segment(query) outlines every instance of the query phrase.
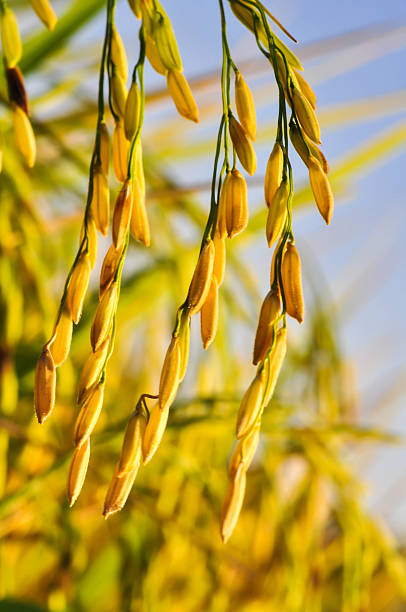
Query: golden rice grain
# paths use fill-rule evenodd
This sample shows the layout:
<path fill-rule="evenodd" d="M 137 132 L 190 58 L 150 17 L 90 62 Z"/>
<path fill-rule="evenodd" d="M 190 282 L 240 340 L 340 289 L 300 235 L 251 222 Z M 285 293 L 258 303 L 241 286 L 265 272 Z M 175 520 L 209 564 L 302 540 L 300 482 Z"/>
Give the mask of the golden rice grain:
<path fill-rule="evenodd" d="M 175 398 L 179 383 L 179 379 L 181 360 L 179 336 L 172 338 L 165 357 L 161 373 L 159 385 L 159 407 L 161 411 L 170 406 Z"/>
<path fill-rule="evenodd" d="M 147 34 L 145 39 L 146 47 L 146 55 L 152 67 L 158 74 L 165 75 L 167 71 L 161 60 L 155 43 L 153 39 Z"/>
<path fill-rule="evenodd" d="M 53 360 L 52 355 L 49 349 L 45 347 L 42 352 L 38 360 L 35 373 L 34 400 L 34 406 L 38 421 L 41 425 L 53 410 L 55 401 L 56 371 L 55 364 Z"/>
<path fill-rule="evenodd" d="M 268 378 L 264 400 L 264 405 L 266 406 L 270 400 L 275 389 L 282 366 L 286 355 L 287 345 L 287 328 L 285 327 L 279 329 L 276 336 L 275 344 L 269 358 L 269 364 L 265 361 Z"/>
<path fill-rule="evenodd" d="M 145 196 L 139 181 L 136 178 L 133 182 L 133 203 L 130 224 L 131 233 L 135 239 L 141 242 L 147 247 L 150 245 L 150 227 L 145 202 Z"/>
<path fill-rule="evenodd" d="M 308 137 L 317 144 L 320 144 L 320 127 L 314 111 L 310 103 L 298 88 L 293 88 L 292 97 L 293 104 L 296 115 L 303 129 Z"/>
<path fill-rule="evenodd" d="M 219 287 L 223 283 L 225 271 L 226 258 L 226 254 L 225 239 L 215 236 L 213 241 L 214 245 L 215 253 L 213 268 L 213 275 L 216 279 Z"/>
<path fill-rule="evenodd" d="M 128 65 L 126 53 L 124 45 L 120 35 L 116 28 L 114 24 L 112 29 L 111 44 L 111 59 L 113 63 L 116 68 L 118 73 L 125 84 L 127 80 L 128 74 Z"/>
<path fill-rule="evenodd" d="M 92 213 L 94 218 L 97 230 L 105 236 L 107 235 L 109 225 L 110 209 L 110 197 L 107 177 L 101 166 L 96 165 L 93 174 L 93 190 L 91 206 Z"/>
<path fill-rule="evenodd" d="M 105 499 L 103 512 L 103 516 L 107 519 L 112 514 L 122 509 L 126 502 L 131 491 L 137 472 L 130 472 L 122 477 L 118 477 L 118 465 L 116 468 Z"/>
<path fill-rule="evenodd" d="M 172 69 L 168 71 L 166 77 L 168 90 L 180 115 L 197 123 L 199 122 L 199 117 L 198 108 L 189 85 L 181 71 Z"/>
<path fill-rule="evenodd" d="M 128 169 L 127 165 L 128 161 L 128 155 L 129 143 L 126 139 L 122 120 L 114 123 L 113 138 L 113 165 L 115 174 L 118 181 L 123 183 L 126 179 Z"/>
<path fill-rule="evenodd" d="M 320 164 L 327 175 L 329 171 L 329 165 L 327 160 L 322 152 L 302 131 L 302 135 L 297 126 L 293 122 L 290 126 L 289 131 L 290 139 L 295 149 L 305 164 L 309 167 L 309 164 L 311 164 L 310 157 L 314 157 Z"/>
<path fill-rule="evenodd" d="M 120 456 L 118 468 L 118 477 L 122 477 L 130 472 L 137 471 L 142 461 L 142 443 L 146 426 L 146 420 L 145 416 L 142 412 L 136 411 L 130 418 L 126 430 Z"/>
<path fill-rule="evenodd" d="M 226 221 L 227 234 L 229 238 L 232 238 L 240 233 L 246 228 L 248 221 L 248 198 L 246 181 L 243 176 L 235 167 L 230 174 L 230 179 L 227 186 L 227 190 L 225 195 Z"/>
<path fill-rule="evenodd" d="M 32 126 L 28 117 L 24 110 L 15 104 L 12 104 L 12 117 L 17 146 L 26 161 L 27 165 L 31 168 L 34 167 L 36 155 L 36 142 Z"/>
<path fill-rule="evenodd" d="M 268 207 L 269 207 L 282 181 L 284 162 L 284 157 L 282 149 L 279 143 L 276 142 L 269 157 L 266 169 L 264 188 L 265 200 Z"/>
<path fill-rule="evenodd" d="M 257 423 L 249 433 L 237 442 L 229 462 L 229 473 L 230 479 L 234 479 L 240 469 L 247 471 L 252 461 L 258 446 L 260 434 L 260 423 Z M 242 463 L 242 468 L 240 467 Z"/>
<path fill-rule="evenodd" d="M 48 0 L 30 0 L 30 3 L 33 9 L 36 13 L 39 18 L 47 28 L 52 32 L 57 22 L 57 18 L 53 9 Z"/>
<path fill-rule="evenodd" d="M 191 315 L 199 312 L 207 296 L 209 290 L 212 277 L 214 262 L 214 256 L 215 254 L 213 241 L 209 239 L 206 243 L 201 252 L 191 281 L 187 299 L 187 304 Z"/>
<path fill-rule="evenodd" d="M 58 367 L 64 363 L 69 353 L 72 338 L 73 322 L 70 313 L 67 309 L 63 309 L 55 330 L 55 336 L 50 346 L 50 350 L 55 366 Z"/>
<path fill-rule="evenodd" d="M 116 311 L 118 298 L 118 283 L 114 281 L 105 292 L 98 305 L 91 329 L 91 344 L 94 351 L 98 349 L 110 333 L 113 320 Z"/>
<path fill-rule="evenodd" d="M 241 402 L 237 418 L 236 435 L 238 439 L 246 435 L 254 425 L 261 411 L 263 401 L 265 386 L 265 372 L 263 367 L 258 372 L 245 393 Z"/>
<path fill-rule="evenodd" d="M 75 423 L 74 434 L 74 442 L 76 447 L 81 446 L 91 435 L 97 423 L 103 403 L 104 391 L 104 382 L 100 382 L 83 404 Z"/>
<path fill-rule="evenodd" d="M 217 332 L 218 320 L 218 287 L 216 278 L 213 275 L 209 291 L 205 301 L 200 311 L 201 319 L 201 336 L 204 350 L 206 350 L 213 341 Z"/>
<path fill-rule="evenodd" d="M 317 100 L 314 92 L 309 84 L 298 70 L 294 69 L 293 70 L 296 78 L 300 89 L 303 94 L 307 99 L 311 105 L 314 110 L 316 109 L 316 104 Z"/>
<path fill-rule="evenodd" d="M 284 179 L 278 189 L 269 207 L 266 228 L 266 235 L 269 248 L 273 245 L 279 237 L 283 229 L 287 214 L 287 207 L 290 189 L 288 180 Z"/>
<path fill-rule="evenodd" d="M 304 312 L 304 305 L 301 274 L 301 263 L 299 254 L 296 248 L 292 243 L 288 243 L 282 261 L 282 267 L 281 271 L 283 288 L 287 313 L 301 323 L 303 322 Z"/>
<path fill-rule="evenodd" d="M 256 365 L 264 359 L 271 345 L 273 337 L 273 326 L 280 314 L 281 304 L 279 289 L 272 289 L 267 295 L 261 307 L 257 329 L 255 338 L 253 358 L 253 364 Z"/>
<path fill-rule="evenodd" d="M 147 424 L 144 435 L 142 448 L 143 450 L 143 464 L 146 465 L 152 458 L 158 448 L 163 436 L 166 427 L 169 414 L 169 405 L 163 410 L 161 410 L 158 404 L 157 404 L 150 413 L 150 417 Z"/>
<path fill-rule="evenodd" d="M 84 251 L 79 257 L 76 263 L 70 279 L 69 285 L 67 290 L 66 303 L 75 324 L 79 322 L 82 313 L 83 305 L 89 281 L 91 270 L 90 256 Z"/>
<path fill-rule="evenodd" d="M 231 139 L 237 155 L 242 165 L 249 175 L 253 175 L 256 169 L 256 164 L 257 164 L 255 152 L 251 143 L 245 131 L 238 121 L 231 115 L 229 119 L 229 131 Z"/>
<path fill-rule="evenodd" d="M 79 405 L 89 397 L 91 389 L 100 377 L 106 360 L 109 348 L 110 338 L 107 338 L 97 351 L 90 353 L 84 365 L 79 379 L 78 388 L 78 396 L 77 401 Z"/>
<path fill-rule="evenodd" d="M 255 142 L 256 132 L 256 116 L 254 100 L 251 92 L 241 73 L 237 71 L 235 79 L 235 98 L 237 113 L 241 124 L 250 138 Z"/>
<path fill-rule="evenodd" d="M 113 71 L 110 81 L 111 101 L 113 109 L 116 115 L 122 120 L 124 119 L 125 110 L 127 95 L 127 90 L 125 82 L 121 76 L 118 71 Z"/>
<path fill-rule="evenodd" d="M 0 14 L 0 30 L 3 54 L 5 58 L 8 67 L 13 67 L 20 61 L 22 54 L 22 46 L 18 26 L 17 20 L 14 13 L 7 5 L 3 5 Z"/>
<path fill-rule="evenodd" d="M 180 360 L 179 375 L 179 383 L 182 381 L 185 375 L 188 363 L 189 356 L 190 340 L 190 318 L 188 312 L 184 310 L 182 313 L 181 318 L 179 333 Z"/>
<path fill-rule="evenodd" d="M 223 543 L 226 543 L 231 536 L 237 523 L 241 510 L 245 494 L 246 480 L 246 474 L 241 465 L 234 479 L 229 483 L 225 498 L 223 503 L 221 512 L 220 529 L 221 536 Z"/>
<path fill-rule="evenodd" d="M 164 67 L 168 70 L 175 70 L 182 71 L 182 63 L 177 44 L 170 20 L 161 8 L 159 12 L 155 15 L 153 31 L 153 36 L 159 57 Z"/>
<path fill-rule="evenodd" d="M 111 245 L 103 261 L 103 262 L 100 274 L 100 279 L 99 298 L 101 299 L 104 293 L 115 279 L 116 274 L 119 262 L 122 252 L 114 247 L 114 245 Z"/>
<path fill-rule="evenodd" d="M 131 182 L 128 178 L 124 183 L 117 197 L 114 209 L 112 227 L 112 233 L 113 243 L 116 249 L 120 250 L 124 245 L 129 228 L 133 203 L 133 196 L 131 186 Z"/>
<path fill-rule="evenodd" d="M 313 157 L 309 157 L 308 163 L 310 183 L 317 206 L 321 214 L 327 225 L 330 223 L 334 209 L 334 198 L 330 184 L 327 176 L 317 159 Z"/>
<path fill-rule="evenodd" d="M 124 118 L 124 127 L 127 140 L 131 141 L 138 128 L 140 116 L 141 104 L 141 94 L 137 82 L 132 82 L 126 100 Z"/>
<path fill-rule="evenodd" d="M 140 0 L 128 0 L 128 3 L 130 7 L 137 19 L 141 19 L 142 15 L 141 5 L 140 4 Z"/>
<path fill-rule="evenodd" d="M 73 455 L 69 470 L 67 482 L 67 495 L 70 507 L 74 504 L 80 493 L 84 482 L 88 466 L 90 455 L 90 444 L 88 439 L 81 446 L 76 448 Z"/>

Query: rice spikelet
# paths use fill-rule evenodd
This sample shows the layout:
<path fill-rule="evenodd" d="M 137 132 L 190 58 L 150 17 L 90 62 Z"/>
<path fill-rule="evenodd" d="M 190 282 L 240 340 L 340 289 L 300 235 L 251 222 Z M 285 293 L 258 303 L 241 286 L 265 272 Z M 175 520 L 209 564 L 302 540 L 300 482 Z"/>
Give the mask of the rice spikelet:
<path fill-rule="evenodd" d="M 198 108 L 189 85 L 183 74 L 178 70 L 168 70 L 166 77 L 168 90 L 180 115 L 197 123 L 199 122 L 199 117 Z"/>
<path fill-rule="evenodd" d="M 289 182 L 285 179 L 278 188 L 272 201 L 269 207 L 266 228 L 266 235 L 269 248 L 273 245 L 279 237 L 283 229 L 285 223 L 287 212 L 287 206 L 289 195 Z"/>
<path fill-rule="evenodd" d="M 254 426 L 251 432 L 237 442 L 229 462 L 229 475 L 231 479 L 234 479 L 240 469 L 247 471 L 252 461 L 258 446 L 260 434 L 260 422 Z"/>
<path fill-rule="evenodd" d="M 159 385 L 159 406 L 161 411 L 170 406 L 175 398 L 179 383 L 179 377 L 181 361 L 179 337 L 172 337 L 172 338 L 165 357 L 161 373 Z"/>
<path fill-rule="evenodd" d="M 279 289 L 272 289 L 265 298 L 261 307 L 257 329 L 255 338 L 253 358 L 253 364 L 256 365 L 264 359 L 271 345 L 273 337 L 273 326 L 280 314 L 281 304 Z"/>
<path fill-rule="evenodd" d="M 170 20 L 160 6 L 159 12 L 155 16 L 153 27 L 153 36 L 158 54 L 163 66 L 168 70 L 175 70 L 182 71 L 182 63 L 177 44 Z"/>
<path fill-rule="evenodd" d="M 269 358 L 269 364 L 265 361 L 268 379 L 264 401 L 264 406 L 266 406 L 270 400 L 274 392 L 282 366 L 286 355 L 287 345 L 287 327 L 283 327 L 278 330 L 276 337 L 275 344 Z"/>
<path fill-rule="evenodd" d="M 108 354 L 110 338 L 107 338 L 101 346 L 94 352 L 90 353 L 84 365 L 79 379 L 78 388 L 78 397 L 77 399 L 79 405 L 90 395 L 90 390 L 100 377 Z"/>
<path fill-rule="evenodd" d="M 285 253 L 282 260 L 282 267 L 281 271 L 283 288 L 287 313 L 301 323 L 303 322 L 304 312 L 304 305 L 301 275 L 301 263 L 299 254 L 296 248 L 292 243 L 288 243 Z"/>
<path fill-rule="evenodd" d="M 311 157 L 314 157 L 320 164 L 327 175 L 329 171 L 329 165 L 326 158 L 322 152 L 304 133 L 300 134 L 298 127 L 294 123 L 290 123 L 289 132 L 290 139 L 295 149 L 308 168 L 311 163 Z"/>
<path fill-rule="evenodd" d="M 90 444 L 88 439 L 81 446 L 76 448 L 73 455 L 69 470 L 67 482 L 67 495 L 70 507 L 72 507 L 79 495 L 83 486 L 88 466 L 90 455 Z"/>
<path fill-rule="evenodd" d="M 125 136 L 123 121 L 117 121 L 114 126 L 113 135 L 113 164 L 115 175 L 118 181 L 122 183 L 127 179 L 127 163 L 129 144 Z"/>
<path fill-rule="evenodd" d="M 79 322 L 82 313 L 83 305 L 89 281 L 91 270 L 91 265 L 88 253 L 84 252 L 79 257 L 72 273 L 67 291 L 66 303 L 75 324 Z"/>
<path fill-rule="evenodd" d="M 147 248 L 150 244 L 150 227 L 145 202 L 145 196 L 139 181 L 136 178 L 133 182 L 133 203 L 130 224 L 131 233 L 135 239 L 143 243 Z"/>
<path fill-rule="evenodd" d="M 53 31 L 57 21 L 57 18 L 53 9 L 48 0 L 30 0 L 30 4 L 37 15 L 44 25 L 51 31 Z"/>
<path fill-rule="evenodd" d="M 240 467 L 236 476 L 231 482 L 230 480 L 221 511 L 220 532 L 223 543 L 226 543 L 231 536 L 237 523 L 241 510 L 245 494 L 246 480 L 246 472 Z"/>
<path fill-rule="evenodd" d="M 316 109 L 316 104 L 317 100 L 314 92 L 309 84 L 298 70 L 293 69 L 294 74 L 297 80 L 299 88 L 303 94 L 307 99 L 311 105 L 314 110 Z"/>
<path fill-rule="evenodd" d="M 122 120 L 124 119 L 125 110 L 127 95 L 127 90 L 125 82 L 121 76 L 118 71 L 113 70 L 113 73 L 110 80 L 111 101 L 113 109 L 116 115 Z"/>
<path fill-rule="evenodd" d="M 50 350 L 45 347 L 42 352 L 37 362 L 35 374 L 34 399 L 34 405 L 37 418 L 41 425 L 51 413 L 54 407 L 55 399 L 56 373 L 55 365 Z"/>
<path fill-rule="evenodd" d="M 316 144 L 320 144 L 320 127 L 314 111 L 310 103 L 298 88 L 293 88 L 292 97 L 293 104 L 296 115 L 303 129 L 308 137 Z"/>
<path fill-rule="evenodd" d="M 326 174 L 318 161 L 314 157 L 310 157 L 308 163 L 310 183 L 317 206 L 321 214 L 327 225 L 329 225 L 333 214 L 334 206 L 334 198 L 329 181 Z"/>
<path fill-rule="evenodd" d="M 113 243 L 110 247 L 103 261 L 101 270 L 100 275 L 99 298 L 101 299 L 104 293 L 108 288 L 114 280 L 118 266 L 121 255 L 121 251 L 116 249 Z"/>
<path fill-rule="evenodd" d="M 246 435 L 254 425 L 260 413 L 262 407 L 265 388 L 265 375 L 264 368 L 261 368 L 246 391 L 241 402 L 237 418 L 236 435 L 238 439 Z"/>
<path fill-rule="evenodd" d="M 93 174 L 93 190 L 91 206 L 92 213 L 94 218 L 97 230 L 104 236 L 106 236 L 109 228 L 110 208 L 110 197 L 107 177 L 101 166 L 95 166 Z"/>
<path fill-rule="evenodd" d="M 190 340 L 190 319 L 189 315 L 187 311 L 183 311 L 181 316 L 181 320 L 179 334 L 180 359 L 179 376 L 179 383 L 182 381 L 185 375 L 188 363 L 189 356 Z"/>
<path fill-rule="evenodd" d="M 187 300 L 187 304 L 191 315 L 199 312 L 207 296 L 209 290 L 212 277 L 214 262 L 214 245 L 212 240 L 208 240 L 203 248 L 201 252 L 190 284 Z"/>
<path fill-rule="evenodd" d="M 55 366 L 58 367 L 64 363 L 69 353 L 71 343 L 73 327 L 73 322 L 70 313 L 67 309 L 63 309 L 55 330 L 55 337 L 49 347 Z"/>
<path fill-rule="evenodd" d="M 163 410 L 161 410 L 158 404 L 157 404 L 150 413 L 150 417 L 147 424 L 144 435 L 142 448 L 143 450 L 143 464 L 146 465 L 152 458 L 158 448 L 163 436 L 166 427 L 169 414 L 169 405 Z"/>
<path fill-rule="evenodd" d="M 126 53 L 124 45 L 120 35 L 116 28 L 114 24 L 112 29 L 111 46 L 111 59 L 124 83 L 127 81 L 128 75 L 128 65 Z"/>
<path fill-rule="evenodd" d="M 131 216 L 133 201 L 131 182 L 130 180 L 126 180 L 121 189 L 116 200 L 113 216 L 112 231 L 113 243 L 116 249 L 122 249 L 124 245 L 129 228 Z"/>
<path fill-rule="evenodd" d="M 251 143 L 245 131 L 238 121 L 231 115 L 229 118 L 229 131 L 231 139 L 237 155 L 242 165 L 249 175 L 253 175 L 256 169 L 257 162 L 255 152 Z"/>
<path fill-rule="evenodd" d="M 22 54 L 22 47 L 17 20 L 14 13 L 7 5 L 3 5 L 0 14 L 0 28 L 2 47 L 2 51 L 8 67 L 14 67 L 20 61 Z"/>
<path fill-rule="evenodd" d="M 104 389 L 104 382 L 100 382 L 95 388 L 91 395 L 86 399 L 81 408 L 75 423 L 74 434 L 74 442 L 76 447 L 81 446 L 91 435 L 96 425 L 103 405 Z"/>
<path fill-rule="evenodd" d="M 15 104 L 12 104 L 12 117 L 17 146 L 26 161 L 27 165 L 31 168 L 34 167 L 36 155 L 36 142 L 32 126 L 28 117 L 24 110 Z"/>
<path fill-rule="evenodd" d="M 145 39 L 146 47 L 146 55 L 153 69 L 159 74 L 165 76 L 167 70 L 163 64 L 161 60 L 155 43 L 153 39 L 147 34 Z"/>
<path fill-rule="evenodd" d="M 117 307 L 118 295 L 118 283 L 114 282 L 105 292 L 97 308 L 91 330 L 91 344 L 94 351 L 96 351 L 106 339 L 110 332 L 115 312 Z"/>
<path fill-rule="evenodd" d="M 227 234 L 229 238 L 232 238 L 240 233 L 246 228 L 248 221 L 248 198 L 246 181 L 243 176 L 235 167 L 230 174 L 230 179 L 227 185 L 226 195 L 225 193 L 226 222 Z"/>
<path fill-rule="evenodd" d="M 269 157 L 266 169 L 264 188 L 265 200 L 268 207 L 269 207 L 282 181 L 284 162 L 284 157 L 282 149 L 279 143 L 276 142 Z"/>
<path fill-rule="evenodd" d="M 213 341 L 217 332 L 218 320 L 218 287 L 216 278 L 213 276 L 208 294 L 200 312 L 201 318 L 201 336 L 204 350 L 206 350 Z"/>
<path fill-rule="evenodd" d="M 136 475 L 136 471 L 130 472 L 122 477 L 118 477 L 118 465 L 116 468 L 105 499 L 103 513 L 104 518 L 107 519 L 112 514 L 121 510 L 125 504 L 131 491 Z"/>
<path fill-rule="evenodd" d="M 126 430 L 120 456 L 118 467 L 118 477 L 122 477 L 130 472 L 137 471 L 142 461 L 142 443 L 146 426 L 146 420 L 145 416 L 142 412 L 136 411 L 130 418 Z"/>
<path fill-rule="evenodd" d="M 215 253 L 213 268 L 213 276 L 216 278 L 218 286 L 220 287 L 224 279 L 226 259 L 226 254 L 225 239 L 215 236 L 213 241 L 214 245 Z"/>
<path fill-rule="evenodd" d="M 235 79 L 235 98 L 237 113 L 241 124 L 250 138 L 255 142 L 256 134 L 256 116 L 254 99 L 250 90 L 241 73 L 237 72 Z"/>
<path fill-rule="evenodd" d="M 132 82 L 126 100 L 124 118 L 124 127 L 127 140 L 131 141 L 138 128 L 140 116 L 141 102 L 141 97 L 140 90 L 136 82 Z"/>

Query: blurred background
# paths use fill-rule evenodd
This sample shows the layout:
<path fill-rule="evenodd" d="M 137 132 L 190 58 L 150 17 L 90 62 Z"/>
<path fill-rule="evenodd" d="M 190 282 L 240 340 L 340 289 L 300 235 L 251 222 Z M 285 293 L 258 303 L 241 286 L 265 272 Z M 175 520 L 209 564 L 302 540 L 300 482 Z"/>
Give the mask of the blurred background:
<path fill-rule="evenodd" d="M 67 507 L 65 483 L 71 453 L 77 379 L 89 349 L 90 326 L 98 299 L 98 272 L 110 239 L 99 239 L 99 256 L 80 324 L 75 331 L 69 360 L 58 370 L 57 403 L 53 416 L 40 428 L 33 415 L 34 368 L 42 345 L 51 333 L 66 274 L 77 250 L 96 120 L 97 75 L 104 32 L 104 2 L 53 1 L 59 22 L 53 33 L 46 32 L 25 0 L 11 2 L 24 38 L 23 69 L 38 143 L 38 161 L 29 171 L 15 147 L 3 71 L 0 75 L 0 128 L 3 135 L 3 172 L 0 176 L 1 392 L 0 441 L 0 610 L 109 611 L 263 611 L 406 611 L 405 514 L 405 320 L 404 262 L 406 114 L 406 5 L 404 0 L 341 2 L 275 0 L 269 8 L 299 41 L 295 50 L 317 95 L 323 145 L 337 204 L 331 226 L 326 228 L 314 204 L 305 167 L 292 152 L 295 187 L 293 227 L 303 263 L 306 316 L 302 327 L 290 319 L 288 356 L 272 403 L 264 418 L 260 446 L 248 475 L 247 494 L 239 523 L 228 545 L 222 546 L 217 522 L 227 482 L 227 463 L 234 441 L 235 417 L 242 394 L 253 376 L 252 349 L 259 308 L 268 289 L 271 254 L 265 240 L 266 207 L 262 197 L 266 162 L 273 145 L 277 114 L 277 94 L 273 74 L 246 30 L 225 7 L 232 56 L 255 95 L 258 122 L 258 172 L 248 179 L 250 220 L 247 230 L 228 244 L 226 279 L 221 291 L 219 333 L 207 353 L 201 349 L 198 318 L 193 322 L 191 362 L 170 418 L 165 438 L 154 460 L 139 474 L 125 509 L 105 522 L 100 512 L 121 444 L 126 421 L 141 392 L 155 393 L 177 306 L 183 301 L 194 268 L 207 213 L 216 134 L 221 114 L 220 68 L 222 62 L 218 3 L 166 0 L 162 3 L 173 24 L 187 75 L 200 109 L 199 126 L 180 119 L 167 93 L 165 79 L 146 67 L 147 102 L 143 145 L 152 241 L 149 250 L 131 241 L 119 306 L 116 348 L 108 368 L 104 409 L 96 430 L 85 487 L 73 510 Z M 116 23 L 124 41 L 131 67 L 138 57 L 138 24 L 124 0 L 117 4 Z M 120 187 L 110 173 L 111 198 Z"/>

